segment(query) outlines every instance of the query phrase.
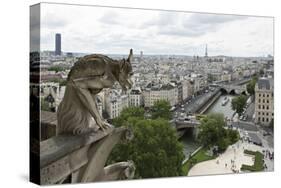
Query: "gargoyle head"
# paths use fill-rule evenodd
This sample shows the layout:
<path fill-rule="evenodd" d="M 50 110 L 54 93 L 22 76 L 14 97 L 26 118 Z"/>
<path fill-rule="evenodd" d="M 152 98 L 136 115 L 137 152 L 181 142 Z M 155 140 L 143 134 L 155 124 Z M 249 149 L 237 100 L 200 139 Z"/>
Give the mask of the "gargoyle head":
<path fill-rule="evenodd" d="M 119 80 L 118 80 L 121 86 L 123 91 L 125 91 L 132 88 L 133 83 L 131 79 L 131 78 L 133 74 L 131 63 L 131 60 L 133 55 L 133 51 L 134 50 L 130 49 L 130 53 L 127 59 L 122 59 L 120 62 L 120 67 Z"/>
<path fill-rule="evenodd" d="M 130 160 L 127 162 L 127 167 L 124 172 L 124 174 L 127 180 L 128 179 L 133 179 L 134 177 L 136 168 L 134 162 Z"/>

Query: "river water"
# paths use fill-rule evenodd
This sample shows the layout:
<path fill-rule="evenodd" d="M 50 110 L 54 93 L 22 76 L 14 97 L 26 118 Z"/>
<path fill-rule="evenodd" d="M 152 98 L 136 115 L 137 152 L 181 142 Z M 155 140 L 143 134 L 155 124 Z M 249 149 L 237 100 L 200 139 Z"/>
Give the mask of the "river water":
<path fill-rule="evenodd" d="M 222 95 L 206 112 L 206 114 L 211 113 L 220 113 L 224 114 L 224 116 L 228 118 L 232 118 L 232 116 L 234 113 L 234 112 L 231 107 L 231 101 L 234 96 L 232 95 Z M 225 97 L 227 97 L 229 100 L 227 104 L 223 106 L 222 103 Z"/>
<path fill-rule="evenodd" d="M 180 140 L 183 144 L 184 148 L 183 147 L 184 151 L 183 150 L 185 157 L 189 157 L 191 153 L 192 154 L 199 146 L 200 148 L 200 144 L 199 143 L 195 141 L 194 137 L 192 135 L 191 130 L 187 130 L 187 131 L 180 139 Z"/>
<path fill-rule="evenodd" d="M 225 117 L 230 118 L 231 118 L 234 112 L 231 107 L 231 101 L 234 96 L 230 95 L 222 95 L 205 113 L 205 114 L 212 113 L 220 113 L 224 114 Z M 186 157 L 190 157 L 188 156 L 197 149 L 200 145 L 200 144 L 196 142 L 192 135 L 191 130 L 187 130 L 186 134 L 182 136 L 183 137 L 179 140 L 183 143 L 184 147 L 184 153 Z M 227 104 L 223 106 L 222 103 L 225 97 L 229 98 L 229 100 Z"/>

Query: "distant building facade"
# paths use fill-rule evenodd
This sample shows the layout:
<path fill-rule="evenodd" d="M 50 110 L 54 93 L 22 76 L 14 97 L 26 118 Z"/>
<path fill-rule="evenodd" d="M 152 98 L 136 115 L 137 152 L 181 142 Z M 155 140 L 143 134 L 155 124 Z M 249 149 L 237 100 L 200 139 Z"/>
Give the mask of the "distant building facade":
<path fill-rule="evenodd" d="M 132 89 L 129 94 L 129 106 L 131 106 L 138 107 L 143 106 L 143 96 L 141 90 L 138 88 L 134 89 Z"/>
<path fill-rule="evenodd" d="M 190 95 L 191 96 L 190 90 L 189 89 L 189 85 L 191 85 L 191 84 L 188 80 L 184 80 L 183 82 L 182 80 L 182 97 L 183 101 L 187 99 Z"/>
<path fill-rule="evenodd" d="M 57 33 L 55 36 L 55 55 L 60 56 L 61 54 L 61 34 Z"/>
<path fill-rule="evenodd" d="M 124 108 L 128 107 L 129 105 L 128 95 L 122 95 L 121 93 L 114 89 L 113 89 L 106 93 L 105 96 L 105 110 L 107 113 L 110 119 L 112 119 L 118 117 Z"/>
<path fill-rule="evenodd" d="M 264 78 L 260 78 L 257 83 L 255 87 L 255 123 L 259 123 L 263 125 L 268 126 L 272 120 L 274 116 L 274 95 L 273 88 L 274 88 L 272 79 Z"/>
<path fill-rule="evenodd" d="M 169 102 L 172 107 L 178 103 L 178 88 L 172 84 L 171 83 L 165 84 L 158 84 L 154 85 L 151 83 L 149 83 L 147 87 L 145 89 L 143 93 L 144 97 L 144 105 L 145 107 L 149 107 L 153 106 L 155 102 L 161 100 L 165 100 Z"/>

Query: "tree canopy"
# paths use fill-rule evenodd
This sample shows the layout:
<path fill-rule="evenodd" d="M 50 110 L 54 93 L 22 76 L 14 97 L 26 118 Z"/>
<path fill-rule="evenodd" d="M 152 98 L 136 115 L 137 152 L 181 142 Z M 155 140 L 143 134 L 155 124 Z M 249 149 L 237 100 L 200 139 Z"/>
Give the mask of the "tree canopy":
<path fill-rule="evenodd" d="M 225 122 L 224 123 L 224 118 L 223 114 L 209 114 L 204 118 L 200 120 L 201 122 L 201 124 L 199 128 L 199 132 L 198 137 L 201 143 L 206 146 L 213 145 L 217 144 L 219 139 L 221 138 L 221 134 L 223 134 Z"/>
<path fill-rule="evenodd" d="M 255 86 L 257 81 L 257 77 L 255 75 L 250 82 L 246 85 L 247 89 L 247 91 L 250 95 L 254 95 L 255 93 Z"/>
<path fill-rule="evenodd" d="M 53 66 L 49 68 L 48 67 L 48 71 L 55 71 L 56 73 L 62 71 L 63 71 L 66 69 L 60 66 Z"/>
<path fill-rule="evenodd" d="M 170 103 L 168 101 L 164 100 L 159 100 L 158 102 L 157 100 L 151 108 L 151 115 L 152 119 L 161 118 L 167 119 L 171 119 L 172 115 L 171 110 L 170 112 L 171 107 Z"/>
<path fill-rule="evenodd" d="M 225 127 L 225 123 L 223 114 L 209 114 L 201 120 L 200 119 L 201 123 L 199 127 L 199 131 L 198 138 L 202 145 L 206 147 L 214 146 L 218 146 L 219 151 L 224 151 L 228 146 L 229 145 L 234 143 L 239 140 L 239 136 L 238 132 L 233 130 L 224 128 Z"/>
<path fill-rule="evenodd" d="M 238 113 L 240 116 L 244 110 L 244 108 L 246 104 L 247 100 L 247 96 L 241 94 L 241 95 L 238 96 L 233 98 L 231 104 L 232 109 Z"/>
<path fill-rule="evenodd" d="M 135 163 L 136 167 L 135 178 L 144 178 L 165 177 L 182 175 L 182 161 L 184 160 L 183 145 L 178 141 L 176 131 L 170 124 L 168 120 L 162 118 L 152 119 L 145 119 L 143 108 L 135 107 L 131 107 L 122 111 L 120 116 L 112 121 L 115 126 L 123 126 L 125 125 L 132 129 L 135 137 L 129 142 L 118 143 L 113 150 L 107 162 L 109 164 L 116 162 L 131 160 Z"/>

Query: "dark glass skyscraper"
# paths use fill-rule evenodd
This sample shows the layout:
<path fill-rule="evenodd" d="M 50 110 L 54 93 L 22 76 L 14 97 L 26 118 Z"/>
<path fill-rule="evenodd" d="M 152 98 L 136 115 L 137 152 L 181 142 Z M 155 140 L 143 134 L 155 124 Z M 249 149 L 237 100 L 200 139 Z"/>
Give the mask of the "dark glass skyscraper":
<path fill-rule="evenodd" d="M 55 37 L 55 55 L 61 55 L 61 34 L 57 33 Z"/>

